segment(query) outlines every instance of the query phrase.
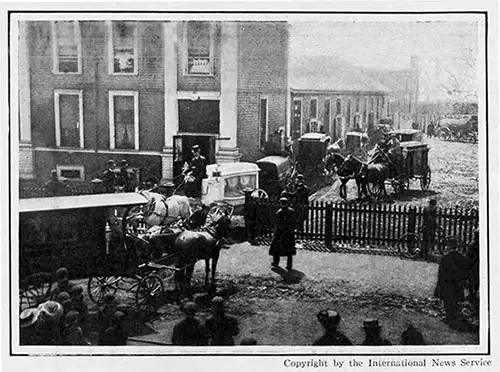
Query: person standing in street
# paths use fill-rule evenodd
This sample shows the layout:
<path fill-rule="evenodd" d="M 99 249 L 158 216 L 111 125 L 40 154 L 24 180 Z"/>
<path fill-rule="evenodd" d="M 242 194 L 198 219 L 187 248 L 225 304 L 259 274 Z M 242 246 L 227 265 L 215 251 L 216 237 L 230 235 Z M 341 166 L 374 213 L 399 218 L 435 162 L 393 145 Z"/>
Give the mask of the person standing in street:
<path fill-rule="evenodd" d="M 108 168 L 103 174 L 103 185 L 105 189 L 106 193 L 114 193 L 115 191 L 115 187 L 117 183 L 117 175 L 116 177 L 115 169 L 116 165 L 114 160 L 109 160 L 107 164 L 108 164 Z"/>
<path fill-rule="evenodd" d="M 279 267 L 280 257 L 285 256 L 287 257 L 287 270 L 292 270 L 293 262 L 293 257 L 296 253 L 295 240 L 295 233 L 296 215 L 294 210 L 289 206 L 289 202 L 287 198 L 283 197 L 280 200 L 281 208 L 276 212 L 275 221 L 276 226 L 273 240 L 268 254 L 273 257 L 272 267 Z"/>
<path fill-rule="evenodd" d="M 174 326 L 172 338 L 172 345 L 181 346 L 203 346 L 208 344 L 207 333 L 205 329 L 195 317 L 196 313 L 196 305 L 192 302 L 188 302 L 181 307 L 186 317 Z"/>
<path fill-rule="evenodd" d="M 121 163 L 120 170 L 118 178 L 119 178 L 118 182 L 121 187 L 123 187 L 123 191 L 125 192 L 129 192 L 131 191 L 130 186 L 130 177 L 127 169 L 128 167 L 128 163 L 126 160 L 122 160 Z"/>
<path fill-rule="evenodd" d="M 422 223 L 423 245 L 422 258 L 426 261 L 429 252 L 432 248 L 434 244 L 435 237 L 437 226 L 437 203 L 436 199 L 429 199 L 429 205 L 424 208 L 423 212 Z"/>
<path fill-rule="evenodd" d="M 205 325 L 210 341 L 210 346 L 234 346 L 234 336 L 238 335 L 239 331 L 238 322 L 236 318 L 225 315 L 225 309 L 224 302 L 222 297 L 217 296 L 213 298 L 211 302 L 212 306 L 212 316 L 206 320 Z"/>
<path fill-rule="evenodd" d="M 304 220 L 306 220 L 308 211 L 307 206 L 309 202 L 309 198 L 310 190 L 304 180 L 304 176 L 302 174 L 298 174 L 296 178 L 295 190 L 293 193 L 293 197 L 296 205 L 297 219 L 297 225 L 299 229 L 302 229 Z"/>
<path fill-rule="evenodd" d="M 318 346 L 341 345 L 352 345 L 352 342 L 342 333 L 338 331 L 338 327 L 341 319 L 340 315 L 336 311 L 330 310 L 325 310 L 317 313 L 317 318 L 320 323 L 323 327 L 325 331 L 325 333 L 322 337 L 315 341 L 313 345 Z"/>
<path fill-rule="evenodd" d="M 458 303 L 464 300 L 464 291 L 470 268 L 470 264 L 469 260 L 457 251 L 458 245 L 456 240 L 449 241 L 449 253 L 443 256 L 439 265 L 437 283 L 435 289 L 434 295 L 443 301 L 446 314 L 445 322 L 449 324 L 451 328 L 457 329 L 461 329 L 464 324 L 458 317 Z"/>
<path fill-rule="evenodd" d="M 51 180 L 46 184 L 45 188 L 48 195 L 49 196 L 61 196 L 66 195 L 67 189 L 67 185 L 61 181 L 58 177 L 57 170 L 52 170 L 51 173 Z"/>
<path fill-rule="evenodd" d="M 365 339 L 361 345 L 368 346 L 382 346 L 386 345 L 388 346 L 393 344 L 389 341 L 381 336 L 381 328 L 377 319 L 366 319 L 363 324 L 363 328 L 365 332 Z"/>

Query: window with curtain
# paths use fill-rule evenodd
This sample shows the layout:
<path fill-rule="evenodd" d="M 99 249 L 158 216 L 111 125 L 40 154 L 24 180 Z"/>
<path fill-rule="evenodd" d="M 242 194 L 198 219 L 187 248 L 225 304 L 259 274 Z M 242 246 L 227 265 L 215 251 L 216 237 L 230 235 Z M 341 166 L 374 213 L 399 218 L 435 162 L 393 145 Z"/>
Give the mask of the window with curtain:
<path fill-rule="evenodd" d="M 115 95 L 113 98 L 114 111 L 113 109 L 115 132 L 115 149 L 134 149 L 135 147 L 135 104 L 134 96 L 125 96 Z"/>
<path fill-rule="evenodd" d="M 80 48 L 79 25 L 77 21 L 54 21 L 54 41 L 55 53 L 54 70 L 58 73 L 81 73 L 80 58 Z"/>
<path fill-rule="evenodd" d="M 211 74 L 211 27 L 209 22 L 191 21 L 187 23 L 187 48 L 188 62 L 187 70 L 189 74 Z"/>
<path fill-rule="evenodd" d="M 113 59 L 113 73 L 134 74 L 137 70 L 136 44 L 137 32 L 137 24 L 134 22 L 112 22 L 112 37 Z"/>
<path fill-rule="evenodd" d="M 73 94 L 61 94 L 57 95 L 59 101 L 58 103 L 59 109 L 60 147 L 80 147 L 80 104 L 79 93 Z"/>

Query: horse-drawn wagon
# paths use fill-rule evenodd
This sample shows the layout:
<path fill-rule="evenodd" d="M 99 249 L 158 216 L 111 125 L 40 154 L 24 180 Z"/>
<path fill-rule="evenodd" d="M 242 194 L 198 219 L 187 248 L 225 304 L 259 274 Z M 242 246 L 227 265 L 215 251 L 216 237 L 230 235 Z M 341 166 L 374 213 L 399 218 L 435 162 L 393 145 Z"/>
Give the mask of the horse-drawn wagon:
<path fill-rule="evenodd" d="M 313 176 L 322 174 L 324 170 L 323 161 L 327 152 L 328 147 L 331 142 L 331 137 L 322 133 L 307 133 L 298 139 L 299 144 L 298 148 L 297 163 L 298 170 L 306 175 Z"/>
<path fill-rule="evenodd" d="M 478 132 L 478 119 L 477 115 L 463 115 L 462 117 L 456 118 L 448 118 L 442 119 L 439 123 L 439 127 L 437 134 L 440 140 L 445 141 L 454 141 L 477 142 Z"/>

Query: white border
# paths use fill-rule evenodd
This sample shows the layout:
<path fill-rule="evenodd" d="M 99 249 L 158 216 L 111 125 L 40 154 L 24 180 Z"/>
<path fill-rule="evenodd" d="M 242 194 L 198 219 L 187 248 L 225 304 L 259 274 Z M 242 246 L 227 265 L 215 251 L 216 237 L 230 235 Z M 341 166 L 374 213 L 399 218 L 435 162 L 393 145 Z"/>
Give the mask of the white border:
<path fill-rule="evenodd" d="M 53 62 L 53 73 L 57 75 L 81 75 L 83 70 L 82 65 L 82 53 L 81 34 L 80 21 L 73 21 L 75 25 L 75 34 L 77 45 L 78 63 L 77 61 L 78 68 L 77 72 L 63 72 L 59 70 L 58 40 L 58 36 L 56 30 L 55 23 L 58 21 L 52 21 L 52 28 Z"/>
<path fill-rule="evenodd" d="M 109 91 L 109 140 L 110 138 L 109 148 L 113 150 L 115 149 L 115 129 L 114 106 L 114 97 L 119 96 L 126 96 L 134 98 L 134 146 L 135 150 L 139 150 L 139 91 Z M 121 148 L 116 150 L 122 150 Z"/>
<path fill-rule="evenodd" d="M 55 126 L 56 146 L 57 148 L 66 147 L 68 146 L 61 146 L 61 134 L 60 111 L 60 95 L 77 95 L 79 99 L 79 147 L 83 149 L 84 147 L 84 125 L 83 102 L 83 90 L 78 90 L 56 89 L 54 92 L 54 102 Z"/>

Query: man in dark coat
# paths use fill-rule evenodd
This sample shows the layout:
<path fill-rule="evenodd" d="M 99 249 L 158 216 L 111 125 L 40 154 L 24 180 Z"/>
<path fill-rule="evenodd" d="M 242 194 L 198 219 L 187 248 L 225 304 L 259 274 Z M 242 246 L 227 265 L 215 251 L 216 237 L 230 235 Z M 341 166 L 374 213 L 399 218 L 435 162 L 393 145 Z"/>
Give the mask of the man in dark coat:
<path fill-rule="evenodd" d="M 443 301 L 444 306 L 446 313 L 446 322 L 452 327 L 458 326 L 460 322 L 457 318 L 458 308 L 458 303 L 464 300 L 464 289 L 469 272 L 470 266 L 469 260 L 457 251 L 457 241 L 451 241 L 449 246 L 450 252 L 442 257 L 438 271 L 438 278 L 434 294 Z"/>
<path fill-rule="evenodd" d="M 212 316 L 206 320 L 205 325 L 210 341 L 210 346 L 230 346 L 234 345 L 234 341 L 233 337 L 239 333 L 239 328 L 237 319 L 226 315 L 223 299 L 218 296 L 212 299 Z"/>
<path fill-rule="evenodd" d="M 195 317 L 196 313 L 196 305 L 192 302 L 188 302 L 183 305 L 181 309 L 187 317 L 174 326 L 172 338 L 172 345 L 185 346 L 202 346 L 208 344 L 207 333 L 205 329 Z"/>
<path fill-rule="evenodd" d="M 430 199 L 429 205 L 424 208 L 423 213 L 422 229 L 423 237 L 423 247 L 422 256 L 425 261 L 429 252 L 432 248 L 434 244 L 436 230 L 437 228 L 437 207 L 436 209 L 437 201 L 434 199 Z"/>
<path fill-rule="evenodd" d="M 331 310 L 325 310 L 317 313 L 317 319 L 325 329 L 325 333 L 322 337 L 315 341 L 313 345 L 318 346 L 341 345 L 352 345 L 352 342 L 342 333 L 338 331 L 338 326 L 340 322 L 341 318 L 339 314 L 335 311 Z"/>
<path fill-rule="evenodd" d="M 469 293 L 468 300 L 477 308 L 479 301 L 479 227 L 474 232 L 473 239 L 471 243 L 469 244 L 466 255 L 469 260 L 470 265 L 469 278 Z"/>
<path fill-rule="evenodd" d="M 125 329 L 124 325 L 125 315 L 122 311 L 116 311 L 113 315 L 111 326 L 106 329 L 104 333 L 103 338 L 99 340 L 99 345 L 118 346 L 126 346 L 128 338 L 128 333 Z"/>
<path fill-rule="evenodd" d="M 185 192 L 187 197 L 199 198 L 201 195 L 201 189 L 202 179 L 207 178 L 206 170 L 207 162 L 206 158 L 201 155 L 199 146 L 195 144 L 192 148 L 193 157 L 190 162 L 185 173 L 186 175 L 186 187 Z"/>
<path fill-rule="evenodd" d="M 115 160 L 109 160 L 108 163 L 108 168 L 103 174 L 103 185 L 107 193 L 114 193 L 115 191 L 115 187 L 117 183 L 117 178 L 116 174 L 114 170 L 116 165 L 114 161 Z"/>
<path fill-rule="evenodd" d="M 273 266 L 279 266 L 280 257 L 285 256 L 287 257 L 287 270 L 292 270 L 293 257 L 296 253 L 294 231 L 296 220 L 296 214 L 294 210 L 288 206 L 288 199 L 283 197 L 280 200 L 281 208 L 276 212 L 275 219 L 275 223 L 276 225 L 274 237 L 269 251 L 269 255 L 273 256 Z"/>
<path fill-rule="evenodd" d="M 423 345 L 425 344 L 423 336 L 411 323 L 404 332 L 403 330 L 401 337 L 401 341 L 402 345 Z"/>
<path fill-rule="evenodd" d="M 299 229 L 303 229 L 302 228 L 303 223 L 307 217 L 307 206 L 309 202 L 309 198 L 310 190 L 306 184 L 304 178 L 302 174 L 298 174 L 296 178 L 295 191 L 293 192 L 293 196 L 296 206 L 295 208 L 297 213 L 297 225 Z"/>
<path fill-rule="evenodd" d="M 392 345 L 389 340 L 385 339 L 381 336 L 381 328 L 377 319 L 368 319 L 364 321 L 363 326 L 365 333 L 365 339 L 362 344 L 363 345 L 375 346 Z"/>
<path fill-rule="evenodd" d="M 129 174 L 127 170 L 128 166 L 128 162 L 126 160 L 122 160 L 121 162 L 120 171 L 118 177 L 118 183 L 123 187 L 123 191 L 128 192 L 130 192 L 130 178 Z"/>
<path fill-rule="evenodd" d="M 66 194 L 67 190 L 67 186 L 63 182 L 59 180 L 56 170 L 52 170 L 51 173 L 51 179 L 45 186 L 48 196 L 62 196 Z"/>

